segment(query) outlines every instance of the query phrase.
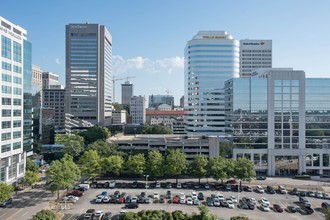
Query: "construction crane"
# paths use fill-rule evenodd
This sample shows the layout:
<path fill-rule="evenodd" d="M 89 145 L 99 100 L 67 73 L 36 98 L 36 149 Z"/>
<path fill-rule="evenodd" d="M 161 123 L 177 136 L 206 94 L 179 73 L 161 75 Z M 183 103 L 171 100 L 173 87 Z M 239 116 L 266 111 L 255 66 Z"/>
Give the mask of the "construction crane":
<path fill-rule="evenodd" d="M 115 102 L 115 83 L 116 81 L 125 80 L 126 78 L 127 81 L 132 78 L 137 78 L 134 76 L 128 76 L 124 78 L 114 78 L 113 76 L 113 102 Z"/>

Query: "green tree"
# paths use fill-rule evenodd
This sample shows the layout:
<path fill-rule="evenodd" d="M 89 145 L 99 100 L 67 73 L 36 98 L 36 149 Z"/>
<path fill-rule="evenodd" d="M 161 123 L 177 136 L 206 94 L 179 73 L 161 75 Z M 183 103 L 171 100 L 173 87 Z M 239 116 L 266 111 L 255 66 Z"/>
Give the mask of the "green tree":
<path fill-rule="evenodd" d="M 25 185 L 30 186 L 31 186 L 37 182 L 41 181 L 40 180 L 39 174 L 36 172 L 32 172 L 34 171 L 27 170 L 24 177 L 23 182 Z"/>
<path fill-rule="evenodd" d="M 325 220 L 330 220 L 330 208 L 322 208 L 322 210 L 324 214 Z"/>
<path fill-rule="evenodd" d="M 34 163 L 30 158 L 27 158 L 26 163 L 26 169 L 27 171 L 38 172 L 39 170 L 39 166 L 35 164 Z"/>
<path fill-rule="evenodd" d="M 113 103 L 113 106 L 116 111 L 120 111 L 125 109 L 124 108 L 121 104 L 117 103 Z"/>
<path fill-rule="evenodd" d="M 198 154 L 196 154 L 191 164 L 190 165 L 190 172 L 193 176 L 198 177 L 199 181 L 199 184 L 201 178 L 206 176 L 208 169 L 208 160 L 204 155 Z"/>
<path fill-rule="evenodd" d="M 248 217 L 240 216 L 234 216 L 229 219 L 231 220 L 249 220 L 249 218 Z"/>
<path fill-rule="evenodd" d="M 231 158 L 233 154 L 233 152 L 234 144 L 233 144 L 229 142 L 223 142 L 219 144 L 219 155 L 226 158 Z"/>
<path fill-rule="evenodd" d="M 236 161 L 235 165 L 234 174 L 236 177 L 237 178 L 241 180 L 248 181 L 250 182 L 256 175 L 254 164 L 251 160 L 244 158 L 238 158 Z"/>
<path fill-rule="evenodd" d="M 76 134 L 57 134 L 55 137 L 55 143 L 58 144 L 63 144 L 64 146 L 64 154 L 68 154 L 74 157 L 78 156 L 83 150 L 84 146 L 84 138 Z"/>
<path fill-rule="evenodd" d="M 145 159 L 144 154 L 137 154 L 135 155 L 130 155 L 127 160 L 126 165 L 126 167 L 129 173 L 137 175 L 142 176 L 145 170 Z"/>
<path fill-rule="evenodd" d="M 122 155 L 122 152 L 118 151 L 118 149 L 117 145 L 108 143 L 104 140 L 98 140 L 94 142 L 90 144 L 89 144 L 87 149 L 90 150 L 95 150 L 101 158 L 106 157 L 108 157 L 112 155 Z"/>
<path fill-rule="evenodd" d="M 211 176 L 213 176 L 214 179 L 218 180 L 220 179 L 223 183 L 223 180 L 228 178 L 226 167 L 227 165 L 227 161 L 224 157 L 218 156 L 216 157 L 212 157 L 209 162 L 209 172 Z"/>
<path fill-rule="evenodd" d="M 85 151 L 83 155 L 80 157 L 79 161 L 81 172 L 84 175 L 88 177 L 94 178 L 100 175 L 102 167 L 101 166 L 101 159 L 100 157 L 95 150 L 87 150 L 89 151 Z"/>
<path fill-rule="evenodd" d="M 57 191 L 58 193 L 58 199 L 59 197 L 59 189 L 64 188 L 68 189 L 70 187 L 77 181 L 80 179 L 80 171 L 78 167 L 73 161 L 73 159 L 71 155 L 65 154 L 61 160 L 56 160 L 52 162 L 50 167 L 46 172 L 46 178 L 47 184 L 49 188 L 52 192 Z"/>
<path fill-rule="evenodd" d="M 165 163 L 166 169 L 166 173 L 171 176 L 175 176 L 176 178 L 176 182 L 178 182 L 178 176 L 184 173 L 187 169 L 188 164 L 186 159 L 186 155 L 178 149 L 174 150 L 169 150 L 168 152 L 168 156 L 167 154 Z"/>
<path fill-rule="evenodd" d="M 102 140 L 106 141 L 110 136 L 111 135 L 108 129 L 108 128 L 100 126 L 93 126 L 95 127 L 91 127 L 87 128 L 87 131 L 79 133 L 83 138 L 84 136 L 85 144 L 88 145 L 98 140 Z"/>
<path fill-rule="evenodd" d="M 1 203 L 10 198 L 14 190 L 14 187 L 12 185 L 8 185 L 5 183 L 0 183 L 0 203 Z"/>
<path fill-rule="evenodd" d="M 50 210 L 48 210 L 44 209 L 40 211 L 36 213 L 37 214 L 33 216 L 32 220 L 55 220 L 56 218 L 56 214 Z"/>
<path fill-rule="evenodd" d="M 153 151 L 149 151 L 148 154 L 146 164 L 146 173 L 152 177 L 160 177 L 164 175 L 164 158 L 162 154 L 157 150 L 151 150 Z"/>
<path fill-rule="evenodd" d="M 142 132 L 142 134 L 171 134 L 173 133 L 171 129 L 167 127 L 160 125 L 144 125 Z"/>
<path fill-rule="evenodd" d="M 197 217 L 192 219 L 201 220 L 218 220 L 218 217 L 215 215 L 211 213 L 210 212 L 208 208 L 204 205 L 201 205 L 198 207 L 200 214 L 196 216 Z"/>
<path fill-rule="evenodd" d="M 124 159 L 121 156 L 113 155 L 102 159 L 102 167 L 104 171 L 114 174 L 115 176 L 119 175 L 121 171 L 123 168 L 124 163 Z"/>

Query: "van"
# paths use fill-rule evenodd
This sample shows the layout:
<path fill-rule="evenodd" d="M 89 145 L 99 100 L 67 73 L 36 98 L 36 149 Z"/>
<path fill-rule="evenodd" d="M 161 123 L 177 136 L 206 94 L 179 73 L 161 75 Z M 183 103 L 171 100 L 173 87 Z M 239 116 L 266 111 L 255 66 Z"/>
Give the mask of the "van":
<path fill-rule="evenodd" d="M 90 185 L 88 184 L 80 184 L 75 187 L 76 188 L 82 188 L 89 189 L 90 187 Z"/>

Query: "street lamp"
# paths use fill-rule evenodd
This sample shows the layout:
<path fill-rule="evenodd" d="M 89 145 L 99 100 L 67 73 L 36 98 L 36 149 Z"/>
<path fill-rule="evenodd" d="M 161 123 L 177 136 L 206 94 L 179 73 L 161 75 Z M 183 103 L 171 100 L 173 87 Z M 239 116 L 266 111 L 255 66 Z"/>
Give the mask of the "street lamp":
<path fill-rule="evenodd" d="M 147 185 L 148 181 L 147 183 L 149 175 L 144 175 L 146 179 L 146 185 L 145 186 L 147 192 Z"/>

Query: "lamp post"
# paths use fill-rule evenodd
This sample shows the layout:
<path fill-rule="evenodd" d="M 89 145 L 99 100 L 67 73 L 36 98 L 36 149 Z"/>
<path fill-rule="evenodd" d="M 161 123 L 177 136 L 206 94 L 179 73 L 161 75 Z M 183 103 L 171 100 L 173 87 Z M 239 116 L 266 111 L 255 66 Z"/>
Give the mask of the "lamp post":
<path fill-rule="evenodd" d="M 148 183 L 148 179 L 149 175 L 144 175 L 146 179 L 146 184 L 145 187 L 147 192 L 147 190 L 148 186 L 147 188 L 148 184 L 147 186 Z"/>

